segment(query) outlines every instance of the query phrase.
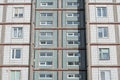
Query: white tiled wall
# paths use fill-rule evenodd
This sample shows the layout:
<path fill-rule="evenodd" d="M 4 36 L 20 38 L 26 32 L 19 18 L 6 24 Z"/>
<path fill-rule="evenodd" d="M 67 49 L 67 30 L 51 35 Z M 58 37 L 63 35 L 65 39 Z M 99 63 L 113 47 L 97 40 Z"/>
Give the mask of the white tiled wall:
<path fill-rule="evenodd" d="M 5 65 L 16 65 L 14 64 L 19 65 L 28 65 L 29 63 L 29 46 L 5 46 L 4 49 L 3 63 Z M 19 60 L 15 60 L 11 59 L 11 49 L 13 49 L 14 48 L 18 48 L 22 50 L 21 53 L 21 59 Z"/>
<path fill-rule="evenodd" d="M 30 10 L 31 11 L 30 7 L 31 9 L 30 5 L 25 6 L 23 5 L 15 5 L 13 6 L 9 6 L 7 7 L 7 11 L 6 22 L 30 22 L 30 12 L 31 14 Z M 14 11 L 13 13 L 14 7 L 24 7 L 24 9 L 23 18 L 14 18 L 13 15 Z"/>
<path fill-rule="evenodd" d="M 5 43 L 29 43 L 30 39 L 30 26 L 28 25 L 7 25 L 5 31 Z M 12 38 L 12 27 L 23 27 L 23 38 L 19 39 L 20 38 Z"/>
<path fill-rule="evenodd" d="M 19 3 L 22 2 L 20 3 L 25 2 L 31 2 L 31 0 L 8 0 L 8 2 L 14 2 Z"/>
<path fill-rule="evenodd" d="M 3 6 L 0 6 L 0 22 L 2 22 L 3 10 Z"/>
<path fill-rule="evenodd" d="M 111 76 L 111 80 L 118 80 L 118 69 L 114 68 L 93 68 L 92 71 L 92 80 L 101 80 L 100 73 L 101 70 L 106 70 L 104 71 L 109 70 L 110 70 L 111 74 L 110 78 Z"/>
<path fill-rule="evenodd" d="M 115 26 L 113 25 L 91 25 L 90 27 L 90 31 L 91 35 L 90 33 L 91 37 L 90 35 L 91 39 L 91 43 L 115 43 Z M 98 27 L 108 27 L 108 38 L 99 38 L 98 35 Z"/>
<path fill-rule="evenodd" d="M 100 2 L 104 3 L 108 2 L 112 2 L 112 0 L 89 0 L 89 2 Z"/>
<path fill-rule="evenodd" d="M 113 8 L 113 6 L 111 5 L 91 5 L 89 6 L 90 16 L 90 22 L 114 22 Z M 98 7 L 107 7 L 107 17 L 97 17 L 97 9 L 96 8 Z"/>
<path fill-rule="evenodd" d="M 20 70 L 21 72 L 21 76 L 20 80 L 28 80 L 28 68 L 2 68 L 2 80 L 10 80 L 10 71 L 13 70 Z"/>
<path fill-rule="evenodd" d="M 111 65 L 117 65 L 117 55 L 116 46 L 92 46 L 91 49 L 91 53 L 92 65 L 101 65 L 105 66 L 109 65 L 113 66 Z M 110 52 L 110 60 L 99 60 L 99 48 L 109 48 Z"/>

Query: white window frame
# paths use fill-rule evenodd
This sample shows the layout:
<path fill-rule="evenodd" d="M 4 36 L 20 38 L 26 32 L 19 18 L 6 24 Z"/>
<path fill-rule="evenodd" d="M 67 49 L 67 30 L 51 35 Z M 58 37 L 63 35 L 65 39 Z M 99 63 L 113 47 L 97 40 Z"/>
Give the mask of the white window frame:
<path fill-rule="evenodd" d="M 42 2 L 41 1 L 40 6 L 52 6 L 53 4 L 53 2 Z M 49 3 L 52 3 L 52 5 L 49 5 Z M 43 5 L 44 4 L 46 5 Z"/>
<path fill-rule="evenodd" d="M 53 15 L 53 13 L 41 13 L 40 14 L 41 17 L 52 17 Z M 45 15 L 43 16 L 42 14 L 43 14 Z M 51 16 L 48 15 L 51 14 Z"/>
<path fill-rule="evenodd" d="M 98 38 L 108 38 L 109 32 L 108 31 L 108 27 L 98 27 L 98 34 Z M 108 33 L 105 33 L 105 29 L 106 31 Z M 101 35 L 100 37 L 99 35 L 100 33 Z M 106 36 L 105 37 L 105 35 L 106 35 Z"/>
<path fill-rule="evenodd" d="M 53 57 L 53 53 L 53 52 L 40 52 L 40 57 Z M 52 56 L 48 56 L 49 53 L 51 53 L 52 55 Z M 45 56 L 41 56 L 42 53 L 46 55 Z"/>
<path fill-rule="evenodd" d="M 52 37 L 53 36 L 53 32 L 40 32 L 40 36 L 43 37 Z M 50 33 L 52 35 L 47 35 Z M 44 34 L 46 35 L 41 35 Z"/>
<path fill-rule="evenodd" d="M 53 21 L 40 21 L 40 25 L 53 25 Z M 49 23 L 49 22 L 51 22 Z M 43 24 L 43 23 L 45 23 Z M 51 24 L 50 24 L 51 23 Z"/>
<path fill-rule="evenodd" d="M 80 22 L 78 21 L 67 21 L 66 24 L 68 25 L 80 25 Z M 71 24 L 67 24 L 70 22 L 71 22 Z M 76 23 L 77 23 L 78 24 L 76 24 Z"/>
<path fill-rule="evenodd" d="M 14 60 L 20 60 L 22 57 L 22 49 L 18 48 L 12 48 L 11 51 L 11 59 Z M 20 58 L 16 58 L 16 53 L 17 55 L 16 51 L 19 50 L 20 52 Z M 13 53 L 13 51 L 14 51 L 14 52 Z"/>
<path fill-rule="evenodd" d="M 80 61 L 68 61 L 67 64 L 67 66 L 79 66 L 81 65 Z M 72 62 L 73 64 L 74 65 L 69 65 L 69 62 Z M 77 65 L 76 64 L 76 63 L 80 63 Z"/>
<path fill-rule="evenodd" d="M 99 48 L 99 60 L 110 60 L 110 49 L 108 48 Z M 108 53 L 102 52 L 102 50 L 106 50 L 104 49 L 108 50 Z M 108 58 L 106 58 L 105 59 L 104 54 L 108 54 L 107 55 Z M 103 57 L 102 58 L 102 56 L 103 56 Z"/>
<path fill-rule="evenodd" d="M 109 70 L 101 70 L 100 73 L 100 80 L 111 80 L 111 71 Z M 102 74 L 103 72 L 104 74 L 105 75 Z"/>
<path fill-rule="evenodd" d="M 15 76 L 17 76 L 17 72 L 19 72 L 20 76 L 19 74 L 19 79 L 20 80 L 21 80 L 21 71 L 19 70 L 12 70 L 10 71 L 11 73 L 10 80 L 11 80 L 13 75 L 12 76 L 12 72 L 14 72 L 14 79 L 16 80 L 18 80 L 18 78 Z M 16 78 L 17 78 L 17 79 L 16 79 Z"/>
<path fill-rule="evenodd" d="M 79 37 L 80 35 L 80 33 L 79 32 L 67 32 L 67 36 L 70 37 Z M 74 35 L 77 33 L 78 35 L 79 36 Z"/>
<path fill-rule="evenodd" d="M 67 78 L 70 79 L 75 79 L 73 78 L 77 79 L 81 78 L 81 76 L 78 72 L 78 74 L 76 73 L 69 73 L 68 75 L 67 73 Z M 79 75 L 79 77 L 74 76 L 76 75 Z M 69 77 L 69 75 L 72 75 L 72 77 Z"/>
<path fill-rule="evenodd" d="M 16 18 L 23 18 L 24 16 L 24 7 L 14 7 L 13 10 L 13 17 Z M 21 15 L 22 15 L 22 16 L 21 17 Z"/>
<path fill-rule="evenodd" d="M 78 6 L 81 5 L 77 2 L 67 2 L 67 6 Z M 68 3 L 71 3 L 73 5 L 68 5 Z M 77 3 L 77 5 L 74 4 Z"/>
<path fill-rule="evenodd" d="M 39 62 L 39 66 L 53 66 L 53 61 L 41 61 L 43 62 Z M 50 65 L 47 64 L 47 62 L 52 62 L 52 64 Z M 41 65 L 41 63 L 44 63 L 44 65 Z"/>
<path fill-rule="evenodd" d="M 44 77 L 40 77 L 40 79 L 52 79 L 53 78 L 53 74 L 51 73 L 48 74 L 48 73 L 45 74 L 44 72 L 42 75 L 46 75 Z M 52 77 L 47 77 L 47 75 L 52 75 Z M 40 75 L 41 75 L 41 74 L 40 74 Z"/>
<path fill-rule="evenodd" d="M 69 45 L 80 45 L 80 40 L 72 40 L 68 40 L 67 43 Z M 69 44 L 69 42 L 70 41 L 74 44 Z M 75 44 L 76 41 L 79 43 L 77 44 Z"/>
<path fill-rule="evenodd" d="M 67 52 L 67 57 L 79 57 L 82 55 L 78 52 Z M 69 56 L 69 54 L 72 54 L 72 56 Z M 77 56 L 76 55 L 76 54 L 80 54 Z"/>
<path fill-rule="evenodd" d="M 19 38 L 23 38 L 23 27 L 12 27 L 12 38 L 17 38 L 15 39 Z M 16 32 L 15 30 L 16 28 Z"/>
<path fill-rule="evenodd" d="M 40 45 L 53 45 L 53 41 L 54 40 L 41 40 L 40 43 Z M 52 44 L 48 44 L 48 41 L 51 41 L 52 43 Z M 41 44 L 42 41 L 46 43 L 45 44 Z"/>
<path fill-rule="evenodd" d="M 98 7 L 96 8 L 97 12 L 97 17 L 107 17 L 107 7 Z M 100 11 L 99 12 L 99 10 L 100 10 Z"/>
<path fill-rule="evenodd" d="M 79 13 L 67 13 L 66 16 L 69 17 L 79 17 Z M 77 14 L 77 16 L 74 15 Z"/>

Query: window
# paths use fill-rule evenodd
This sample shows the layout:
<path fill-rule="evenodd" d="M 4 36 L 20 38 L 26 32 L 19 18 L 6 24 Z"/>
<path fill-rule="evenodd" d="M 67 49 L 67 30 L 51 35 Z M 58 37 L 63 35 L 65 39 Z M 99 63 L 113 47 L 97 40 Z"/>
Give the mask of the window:
<path fill-rule="evenodd" d="M 80 65 L 80 62 L 78 61 L 68 61 L 68 66 L 76 66 Z"/>
<path fill-rule="evenodd" d="M 40 66 L 52 66 L 52 61 L 48 61 L 44 62 L 45 61 L 41 62 L 40 61 Z"/>
<path fill-rule="evenodd" d="M 67 36 L 72 37 L 76 37 L 80 36 L 80 33 L 76 32 L 67 32 Z"/>
<path fill-rule="evenodd" d="M 67 78 L 81 78 L 80 74 L 76 74 L 70 73 L 72 74 L 67 74 Z"/>
<path fill-rule="evenodd" d="M 99 59 L 102 60 L 109 60 L 110 58 L 109 48 L 99 48 Z"/>
<path fill-rule="evenodd" d="M 47 17 L 53 16 L 53 13 L 40 13 L 40 16 Z"/>
<path fill-rule="evenodd" d="M 40 32 L 40 36 L 45 37 L 52 37 L 53 36 L 53 32 Z"/>
<path fill-rule="evenodd" d="M 22 38 L 23 36 L 23 28 L 21 27 L 13 27 L 12 30 L 12 38 Z"/>
<path fill-rule="evenodd" d="M 77 2 L 67 2 L 67 6 L 79 6 L 79 3 Z"/>
<path fill-rule="evenodd" d="M 106 27 L 98 27 L 98 37 L 101 38 L 107 38 L 108 36 L 108 28 Z"/>
<path fill-rule="evenodd" d="M 111 80 L 111 76 L 110 78 L 111 74 L 109 73 L 112 73 L 108 70 L 104 71 L 101 71 L 101 79 L 99 80 Z"/>
<path fill-rule="evenodd" d="M 51 40 L 47 40 L 49 41 L 43 40 L 45 41 L 40 41 L 40 45 L 49 45 L 53 44 L 53 41 Z"/>
<path fill-rule="evenodd" d="M 67 56 L 70 57 L 80 57 L 80 53 L 76 52 L 68 52 Z"/>
<path fill-rule="evenodd" d="M 79 25 L 81 23 L 78 21 L 67 21 L 67 24 L 70 25 Z"/>
<path fill-rule="evenodd" d="M 46 78 L 44 79 L 48 78 L 52 78 L 53 76 L 54 75 L 50 74 L 46 73 L 48 74 L 40 74 L 40 78 Z"/>
<path fill-rule="evenodd" d="M 12 49 L 12 59 L 20 59 L 21 57 L 21 49 Z"/>
<path fill-rule="evenodd" d="M 77 40 L 68 40 L 68 44 L 73 44 L 71 45 L 75 44 L 79 44 L 81 43 Z"/>
<path fill-rule="evenodd" d="M 105 7 L 97 7 L 97 16 L 100 17 L 107 17 L 107 8 Z"/>
<path fill-rule="evenodd" d="M 43 6 L 52 6 L 53 4 L 53 2 L 41 2 L 40 5 Z"/>
<path fill-rule="evenodd" d="M 53 21 L 42 21 L 41 20 L 40 25 L 53 25 Z"/>
<path fill-rule="evenodd" d="M 79 17 L 79 13 L 67 13 L 67 15 L 66 13 L 67 17 Z"/>
<path fill-rule="evenodd" d="M 52 57 L 53 55 L 53 53 L 51 52 L 40 52 L 40 57 Z"/>
<path fill-rule="evenodd" d="M 22 7 L 15 7 L 14 10 L 13 17 L 18 18 L 23 18 L 24 8 Z"/>
<path fill-rule="evenodd" d="M 19 71 L 11 71 L 11 75 L 10 80 L 21 80 L 21 76 L 20 78 L 21 72 Z"/>

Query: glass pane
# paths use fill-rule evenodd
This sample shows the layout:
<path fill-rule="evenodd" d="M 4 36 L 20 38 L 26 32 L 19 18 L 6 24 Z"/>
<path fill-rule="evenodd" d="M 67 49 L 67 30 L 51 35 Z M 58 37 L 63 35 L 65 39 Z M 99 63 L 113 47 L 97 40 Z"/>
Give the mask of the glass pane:
<path fill-rule="evenodd" d="M 11 80 L 15 80 L 15 72 L 13 71 L 11 71 Z"/>
<path fill-rule="evenodd" d="M 72 21 L 67 21 L 67 24 L 72 24 Z"/>
<path fill-rule="evenodd" d="M 101 8 L 97 8 L 97 16 L 101 17 Z"/>
<path fill-rule="evenodd" d="M 16 54 L 15 58 L 21 58 L 21 50 L 16 50 Z"/>
<path fill-rule="evenodd" d="M 53 16 L 53 14 L 51 13 L 47 13 L 47 16 Z"/>
<path fill-rule="evenodd" d="M 48 2 L 48 5 L 53 5 L 53 2 Z"/>
<path fill-rule="evenodd" d="M 20 80 L 20 71 L 16 71 L 15 80 Z"/>
<path fill-rule="evenodd" d="M 72 6 L 72 2 L 67 2 L 68 7 L 69 6 Z"/>
<path fill-rule="evenodd" d="M 78 41 L 74 41 L 74 44 L 78 44 Z"/>
<path fill-rule="evenodd" d="M 73 65 L 73 62 L 68 62 L 68 65 Z"/>
<path fill-rule="evenodd" d="M 53 56 L 53 53 L 49 52 L 48 51 L 47 56 Z"/>
<path fill-rule="evenodd" d="M 45 56 L 45 53 L 41 52 L 40 55 L 41 56 Z"/>
<path fill-rule="evenodd" d="M 52 65 L 52 62 L 47 62 L 46 64 L 48 65 Z"/>
<path fill-rule="evenodd" d="M 73 44 L 73 41 L 68 41 L 68 44 Z"/>
<path fill-rule="evenodd" d="M 45 41 L 41 41 L 41 44 L 46 44 L 46 42 Z"/>
<path fill-rule="evenodd" d="M 79 74 L 75 74 L 75 77 L 78 78 L 79 78 L 80 75 Z"/>
<path fill-rule="evenodd" d="M 18 37 L 22 37 L 22 28 L 18 28 Z"/>
<path fill-rule="evenodd" d="M 108 37 L 108 28 L 104 28 L 104 37 Z"/>
<path fill-rule="evenodd" d="M 46 33 L 45 32 L 41 32 L 40 35 L 42 36 L 46 36 Z"/>
<path fill-rule="evenodd" d="M 68 53 L 68 56 L 73 56 L 73 53 Z"/>
<path fill-rule="evenodd" d="M 54 23 L 51 21 L 47 21 L 47 24 L 52 25 Z"/>
<path fill-rule="evenodd" d="M 46 13 L 41 13 L 41 16 L 46 16 Z"/>
<path fill-rule="evenodd" d="M 45 74 L 40 74 L 41 79 L 42 78 L 45 78 Z"/>
<path fill-rule="evenodd" d="M 52 36 L 54 34 L 51 32 L 47 32 L 48 37 L 49 36 Z"/>
<path fill-rule="evenodd" d="M 53 44 L 53 42 L 51 41 L 47 41 L 47 44 Z"/>
<path fill-rule="evenodd" d="M 105 17 L 107 16 L 107 9 L 106 8 L 102 8 L 104 18 Z"/>
<path fill-rule="evenodd" d="M 14 37 L 17 37 L 17 28 L 14 28 Z"/>
<path fill-rule="evenodd" d="M 105 80 L 105 73 L 103 72 L 101 72 L 101 80 Z"/>
<path fill-rule="evenodd" d="M 12 58 L 13 60 L 15 55 L 14 54 L 14 48 L 12 51 Z"/>
<path fill-rule="evenodd" d="M 48 78 L 52 78 L 52 74 L 47 74 L 46 77 Z"/>

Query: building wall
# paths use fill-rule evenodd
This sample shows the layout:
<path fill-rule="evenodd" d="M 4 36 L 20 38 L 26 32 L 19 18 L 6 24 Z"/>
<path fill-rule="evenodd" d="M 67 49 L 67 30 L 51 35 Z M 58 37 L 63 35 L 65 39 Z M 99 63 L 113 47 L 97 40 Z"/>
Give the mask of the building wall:
<path fill-rule="evenodd" d="M 88 0 L 90 1 L 86 1 L 86 9 L 87 27 L 87 39 L 88 44 L 87 48 L 88 52 L 87 54 L 88 60 L 88 80 L 102 80 L 103 76 L 102 71 L 104 72 L 109 72 L 109 74 L 107 75 L 106 75 L 107 73 L 104 74 L 105 78 L 106 76 L 107 78 L 103 80 L 119 80 L 119 76 L 118 78 L 119 72 L 119 40 L 120 40 L 119 35 L 120 32 L 119 27 L 119 5 L 116 3 L 119 3 L 119 0 Z M 101 47 L 103 49 L 109 49 L 109 59 L 100 59 L 100 51 Z M 99 28 L 107 28 L 107 33 L 108 33 L 107 37 L 100 37 L 99 31 L 100 32 Z M 106 8 L 106 16 L 98 16 L 98 8 Z M 110 74 L 110 77 L 109 75 Z"/>
<path fill-rule="evenodd" d="M 10 80 L 12 75 L 11 71 L 20 71 L 20 80 L 30 80 L 28 79 L 29 71 L 28 73 L 29 67 L 29 57 L 30 51 L 29 53 L 30 43 L 30 27 L 31 5 L 31 0 L 1 0 L 0 3 L 0 53 L 1 51 L 0 58 L 0 80 Z M 20 49 L 20 58 L 18 59 L 17 60 L 18 52 L 14 50 L 19 49 Z M 16 35 L 19 36 L 21 35 L 22 32 L 22 37 L 15 37 Z M 18 31 L 16 32 L 15 32 L 14 28 L 15 30 L 16 27 Z M 20 30 L 18 28 L 22 28 L 21 33 Z M 14 55 L 14 59 L 13 57 Z"/>

